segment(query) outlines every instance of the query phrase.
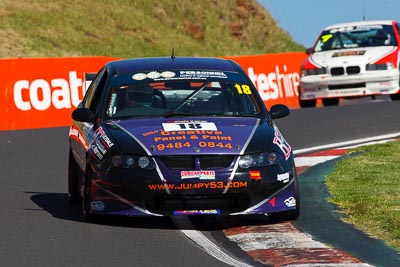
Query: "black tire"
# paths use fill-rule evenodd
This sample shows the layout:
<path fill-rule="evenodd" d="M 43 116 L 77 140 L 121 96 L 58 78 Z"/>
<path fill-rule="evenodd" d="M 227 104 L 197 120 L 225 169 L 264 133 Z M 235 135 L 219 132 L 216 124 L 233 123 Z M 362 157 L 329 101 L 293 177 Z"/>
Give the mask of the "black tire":
<path fill-rule="evenodd" d="M 288 221 L 292 221 L 298 219 L 300 215 L 300 199 L 298 183 L 297 174 L 295 174 L 295 182 L 294 180 L 295 186 L 295 190 L 296 208 L 293 210 L 286 211 L 275 213 L 269 213 L 268 215 L 269 219 L 273 222 Z"/>
<path fill-rule="evenodd" d="M 289 221 L 297 220 L 300 214 L 300 210 L 298 206 L 296 206 L 296 209 L 288 211 L 286 211 L 278 213 L 274 213 L 268 214 L 268 216 L 272 222 Z"/>
<path fill-rule="evenodd" d="M 400 100 L 400 94 L 392 94 L 394 95 L 390 95 L 390 97 L 392 101 L 396 101 Z"/>
<path fill-rule="evenodd" d="M 90 206 L 91 204 L 91 191 L 92 175 L 92 171 L 90 166 L 87 166 L 85 174 L 84 173 L 83 192 L 82 211 L 83 213 L 84 221 L 89 222 L 94 222 L 95 220 L 95 215 L 90 212 L 91 210 Z"/>
<path fill-rule="evenodd" d="M 68 170 L 68 198 L 70 203 L 75 204 L 79 204 L 82 202 L 82 198 L 80 194 L 80 186 L 81 172 L 72 154 L 71 148 L 69 153 Z"/>
<path fill-rule="evenodd" d="M 305 108 L 316 107 L 316 103 L 317 101 L 316 99 L 308 100 L 303 100 L 299 99 L 299 103 L 301 108 Z"/>
<path fill-rule="evenodd" d="M 339 103 L 339 98 L 325 98 L 327 99 L 322 99 L 323 106 L 337 106 Z"/>

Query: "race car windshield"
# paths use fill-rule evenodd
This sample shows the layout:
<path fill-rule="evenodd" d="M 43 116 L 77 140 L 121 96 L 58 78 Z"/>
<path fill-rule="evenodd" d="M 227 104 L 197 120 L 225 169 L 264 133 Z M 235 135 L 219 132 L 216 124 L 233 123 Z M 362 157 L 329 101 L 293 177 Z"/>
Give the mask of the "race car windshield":
<path fill-rule="evenodd" d="M 314 52 L 320 52 L 332 50 L 343 49 L 349 49 L 366 47 L 383 46 L 397 46 L 397 42 L 394 35 L 393 29 L 391 25 L 363 25 L 361 26 L 355 26 L 338 28 L 327 30 L 322 32 L 316 45 L 315 44 Z"/>
<path fill-rule="evenodd" d="M 138 82 L 116 86 L 111 90 L 107 104 L 106 114 L 109 119 L 120 119 L 129 118 L 185 116 L 261 116 L 262 111 L 261 104 L 254 95 L 254 89 L 250 85 L 226 80 L 222 81 L 218 80 L 212 81 L 208 80 L 204 81 L 184 80 L 170 80 L 172 81 L 148 82 Z"/>

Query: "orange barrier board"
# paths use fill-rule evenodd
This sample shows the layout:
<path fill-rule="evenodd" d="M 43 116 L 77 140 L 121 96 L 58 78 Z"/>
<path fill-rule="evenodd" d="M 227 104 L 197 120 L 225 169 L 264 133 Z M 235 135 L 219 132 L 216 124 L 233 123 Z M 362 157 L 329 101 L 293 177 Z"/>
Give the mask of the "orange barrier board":
<path fill-rule="evenodd" d="M 105 62 L 111 61 L 108 57 L 80 57 L 78 58 L 59 58 L 11 59 L 0 60 L 0 74 L 1 72 L 0 85 L 1 90 L 0 99 L 0 130 L 6 130 L 55 127 L 69 125 L 71 111 L 78 105 L 82 98 L 84 93 L 82 89 L 83 75 L 85 71 L 97 72 Z"/>
<path fill-rule="evenodd" d="M 291 108 L 299 108 L 298 97 L 298 89 L 300 77 L 300 66 L 302 62 L 306 57 L 306 54 L 302 52 L 294 52 L 290 53 L 270 54 L 255 56 L 228 57 L 241 65 L 257 88 L 260 95 L 267 107 L 270 107 L 275 104 L 285 104 Z"/>
<path fill-rule="evenodd" d="M 76 57 L 71 58 L 32 58 L 6 59 L 0 60 L 0 69 L 1 73 L 0 82 L 0 130 L 8 130 L 57 127 L 69 125 L 71 113 L 83 98 L 84 92 L 83 82 L 84 72 L 96 72 L 107 62 L 119 58 L 103 57 Z M 242 66 L 258 89 L 265 104 L 269 107 L 277 103 L 285 104 L 292 108 L 298 108 L 297 91 L 299 80 L 299 66 L 305 57 L 305 53 L 287 53 L 285 54 L 271 54 L 256 56 L 228 57 Z"/>

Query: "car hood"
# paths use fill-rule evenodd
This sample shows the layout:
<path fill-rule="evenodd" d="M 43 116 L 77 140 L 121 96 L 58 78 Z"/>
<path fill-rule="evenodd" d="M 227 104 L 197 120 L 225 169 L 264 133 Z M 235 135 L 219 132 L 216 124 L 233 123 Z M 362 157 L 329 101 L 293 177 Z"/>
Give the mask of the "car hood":
<path fill-rule="evenodd" d="M 385 46 L 383 47 L 374 47 L 351 49 L 347 49 L 333 50 L 313 53 L 310 57 L 311 62 L 321 67 L 332 66 L 355 65 L 365 65 L 371 63 L 373 63 L 396 50 L 396 47 L 390 46 Z"/>
<path fill-rule="evenodd" d="M 273 125 L 266 120 L 257 118 L 225 118 L 221 117 L 215 118 L 189 118 L 157 118 L 138 120 L 139 119 L 108 122 L 107 127 L 113 138 L 119 146 L 122 152 L 132 154 L 144 154 L 157 156 L 168 155 L 235 154 L 251 153 L 262 151 L 266 151 L 274 133 Z"/>

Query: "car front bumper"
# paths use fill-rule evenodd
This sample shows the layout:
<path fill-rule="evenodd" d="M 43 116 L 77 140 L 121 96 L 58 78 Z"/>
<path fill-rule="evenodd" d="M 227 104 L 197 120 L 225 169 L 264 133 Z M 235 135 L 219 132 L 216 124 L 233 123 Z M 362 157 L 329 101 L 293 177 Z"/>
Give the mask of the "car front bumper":
<path fill-rule="evenodd" d="M 183 215 L 212 214 L 251 214 L 274 213 L 296 209 L 298 196 L 297 175 L 294 167 L 291 169 L 280 173 L 276 172 L 279 168 L 271 174 L 261 171 L 262 178 L 258 180 L 251 179 L 247 172 L 236 173 L 231 182 L 224 182 L 217 179 L 210 181 L 170 182 L 162 183 L 159 178 L 155 178 L 155 171 L 153 174 L 144 172 L 139 173 L 140 178 L 136 177 L 133 181 L 130 173 L 123 174 L 123 170 L 105 175 L 98 174 L 96 178 L 92 180 L 90 205 L 92 213 L 110 215 L 133 216 L 160 216 Z"/>
<path fill-rule="evenodd" d="M 393 70 L 383 71 L 371 71 L 358 74 L 337 76 L 325 75 L 302 76 L 300 80 L 300 94 L 299 98 L 302 100 L 306 100 L 322 98 L 352 97 L 373 95 L 396 94 L 399 90 L 399 71 L 396 69 Z"/>

